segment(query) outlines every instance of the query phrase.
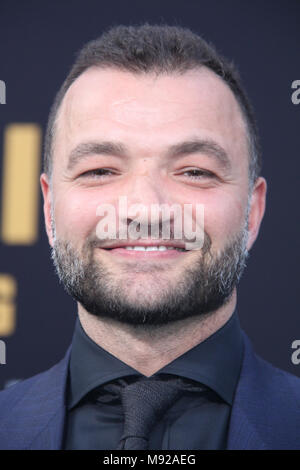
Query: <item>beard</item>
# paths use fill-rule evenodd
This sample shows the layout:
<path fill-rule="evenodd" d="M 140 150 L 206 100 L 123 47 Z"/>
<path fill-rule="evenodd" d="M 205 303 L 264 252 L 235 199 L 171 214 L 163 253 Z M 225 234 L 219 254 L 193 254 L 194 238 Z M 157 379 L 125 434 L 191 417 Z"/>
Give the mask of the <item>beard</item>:
<path fill-rule="evenodd" d="M 99 318 L 109 318 L 132 326 L 148 328 L 167 324 L 195 316 L 211 314 L 229 301 L 234 289 L 241 277 L 249 254 L 246 247 L 248 238 L 248 214 L 243 228 L 223 249 L 214 255 L 211 251 L 211 240 L 207 233 L 204 234 L 204 243 L 202 249 L 198 251 L 199 259 L 196 254 L 187 253 L 180 256 L 190 256 L 190 266 L 181 265 L 181 270 L 178 279 L 167 277 L 171 270 L 169 263 L 158 262 L 144 263 L 123 262 L 117 273 L 113 269 L 108 267 L 105 260 L 95 259 L 95 254 L 99 247 L 99 239 L 88 238 L 80 252 L 68 241 L 56 239 L 53 222 L 54 242 L 51 255 L 58 276 L 67 293 L 80 303 L 87 312 Z"/>

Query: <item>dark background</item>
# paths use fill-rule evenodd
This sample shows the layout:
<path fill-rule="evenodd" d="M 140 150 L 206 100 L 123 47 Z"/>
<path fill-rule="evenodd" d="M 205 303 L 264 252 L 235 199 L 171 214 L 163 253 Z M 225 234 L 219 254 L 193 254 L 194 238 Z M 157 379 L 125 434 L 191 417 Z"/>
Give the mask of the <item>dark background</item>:
<path fill-rule="evenodd" d="M 0 79 L 7 83 L 7 105 L 0 105 L 0 172 L 2 167 L 3 132 L 7 124 L 33 122 L 45 128 L 48 112 L 56 91 L 66 76 L 78 50 L 85 42 L 98 36 L 105 29 L 112 25 L 162 22 L 189 27 L 214 44 L 218 50 L 237 64 L 256 112 L 262 140 L 264 162 L 262 174 L 268 181 L 267 207 L 260 234 L 253 248 L 238 291 L 238 310 L 242 326 L 252 340 L 255 350 L 264 358 L 279 367 L 300 376 L 300 365 L 293 365 L 291 358 L 293 341 L 300 338 L 299 297 L 299 213 L 298 207 L 300 130 L 300 106 L 291 102 L 292 82 L 300 79 L 300 1 L 197 0 L 152 0 L 68 1 L 64 0 L 44 1 L 0 0 Z M 14 275 L 18 285 L 16 329 L 12 335 L 2 338 L 6 344 L 6 365 L 0 365 L 0 389 L 12 380 L 26 378 L 51 366 L 62 357 L 71 340 L 76 312 L 76 304 L 63 290 L 54 273 L 44 226 L 40 196 L 40 225 L 38 241 L 30 246 L 8 245 L 0 241 L 0 272 Z M 0 173 L 0 190 L 3 183 Z"/>

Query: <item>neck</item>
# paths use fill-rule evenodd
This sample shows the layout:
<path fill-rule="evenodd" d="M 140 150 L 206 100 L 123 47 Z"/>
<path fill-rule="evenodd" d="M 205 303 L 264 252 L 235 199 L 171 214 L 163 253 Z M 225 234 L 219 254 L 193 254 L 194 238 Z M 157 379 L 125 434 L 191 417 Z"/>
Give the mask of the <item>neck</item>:
<path fill-rule="evenodd" d="M 99 318 L 89 313 L 78 303 L 78 313 L 81 324 L 87 335 L 97 344 L 107 351 L 145 376 L 150 376 L 175 359 L 206 339 L 222 327 L 230 318 L 236 308 L 236 288 L 227 303 L 214 312 L 192 317 L 162 326 L 148 327 L 138 327 L 121 323 L 107 318 Z"/>

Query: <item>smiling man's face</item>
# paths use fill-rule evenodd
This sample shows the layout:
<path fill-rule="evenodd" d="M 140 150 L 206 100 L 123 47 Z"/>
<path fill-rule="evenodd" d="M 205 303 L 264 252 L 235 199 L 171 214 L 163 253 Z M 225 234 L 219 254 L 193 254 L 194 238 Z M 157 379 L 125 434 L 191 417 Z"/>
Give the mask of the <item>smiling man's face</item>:
<path fill-rule="evenodd" d="M 236 99 L 226 84 L 210 70 L 204 67 L 178 75 L 135 74 L 114 69 L 102 69 L 93 67 L 84 72 L 72 85 L 65 95 L 58 117 L 54 146 L 52 182 L 52 191 L 45 173 L 41 177 L 47 233 L 53 250 L 53 257 L 58 273 L 68 291 L 88 312 L 135 324 L 164 323 L 216 310 L 228 300 L 242 272 L 248 252 L 256 238 L 265 208 L 266 182 L 261 177 L 257 181 L 248 207 L 248 151 L 245 125 Z M 99 219 L 97 208 L 102 204 L 112 204 L 118 220 L 119 199 L 126 196 L 128 206 L 139 202 L 150 211 L 151 204 L 178 204 L 183 208 L 185 204 L 203 204 L 205 240 L 202 249 L 181 252 L 173 250 L 144 252 L 122 249 L 106 249 L 112 245 L 117 246 L 116 240 L 100 240 L 95 233 Z M 129 245 L 138 245 L 132 240 L 126 240 Z M 193 219 L 195 223 L 197 213 L 193 209 Z M 160 239 L 152 245 L 164 244 Z"/>

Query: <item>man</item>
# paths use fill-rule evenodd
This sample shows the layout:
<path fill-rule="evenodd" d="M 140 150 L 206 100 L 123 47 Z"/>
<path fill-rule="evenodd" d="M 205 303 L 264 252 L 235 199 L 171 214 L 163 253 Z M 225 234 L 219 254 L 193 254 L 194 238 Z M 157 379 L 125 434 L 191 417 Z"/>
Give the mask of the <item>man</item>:
<path fill-rule="evenodd" d="M 239 325 L 237 310 L 237 287 L 249 252 L 257 237 L 265 209 L 266 181 L 260 174 L 261 166 L 258 136 L 251 108 L 234 67 L 202 39 L 185 28 L 146 25 L 136 27 L 115 27 L 83 48 L 57 96 L 50 114 L 46 138 L 44 172 L 40 178 L 44 201 L 45 223 L 56 271 L 67 292 L 78 302 L 78 317 L 71 346 L 62 361 L 50 369 L 0 393 L 0 447 L 9 449 L 300 449 L 299 379 L 274 367 L 255 355 L 249 340 Z M 187 249 L 188 231 L 175 238 L 176 215 L 159 210 L 150 221 L 143 209 L 174 205 L 184 209 L 178 219 L 184 218 L 186 205 L 193 208 L 188 214 L 194 228 L 201 228 L 203 236 L 198 246 Z M 128 208 L 140 203 L 139 229 L 158 227 L 159 238 L 133 236 L 134 215 L 119 205 L 124 197 Z M 111 207 L 119 223 L 115 237 L 104 237 L 102 207 Z M 170 224 L 170 238 L 163 236 L 166 221 Z M 117 236 L 125 226 L 129 229 L 125 238 Z M 204 209 L 204 219 L 198 217 L 197 206 Z M 115 228 L 113 217 L 108 220 L 108 230 Z"/>

